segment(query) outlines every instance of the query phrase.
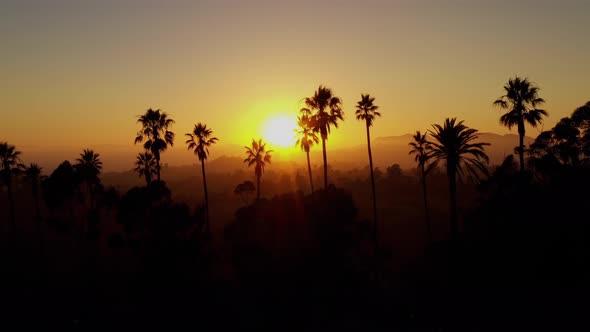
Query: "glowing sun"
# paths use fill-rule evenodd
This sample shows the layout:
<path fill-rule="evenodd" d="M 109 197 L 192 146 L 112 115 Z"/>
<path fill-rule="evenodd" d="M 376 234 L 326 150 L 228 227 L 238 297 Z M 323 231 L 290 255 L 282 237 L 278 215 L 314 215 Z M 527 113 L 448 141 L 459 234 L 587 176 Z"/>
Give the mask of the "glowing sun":
<path fill-rule="evenodd" d="M 280 115 L 271 117 L 266 123 L 263 128 L 263 135 L 264 139 L 272 145 L 278 147 L 291 147 L 295 144 L 296 140 L 295 134 L 295 130 L 297 126 L 296 119 L 285 115 Z"/>

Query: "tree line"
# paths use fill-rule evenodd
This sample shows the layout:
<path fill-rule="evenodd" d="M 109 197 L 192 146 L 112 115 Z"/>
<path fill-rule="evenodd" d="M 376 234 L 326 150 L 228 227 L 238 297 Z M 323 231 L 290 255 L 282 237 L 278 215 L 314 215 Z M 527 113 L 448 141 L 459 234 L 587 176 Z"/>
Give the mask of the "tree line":
<path fill-rule="evenodd" d="M 503 89 L 505 93 L 492 104 L 506 111 L 500 118 L 500 123 L 509 128 L 518 127 L 519 140 L 515 152 L 519 157 L 520 172 L 524 174 L 528 169 L 543 171 L 554 169 L 556 164 L 571 167 L 587 165 L 590 154 L 590 102 L 579 108 L 570 117 L 562 119 L 553 129 L 542 132 L 528 149 L 524 146 L 525 124 L 537 127 L 549 113 L 539 108 L 545 101 L 539 95 L 539 87 L 525 78 L 515 77 L 509 79 Z M 430 240 L 432 238 L 428 211 L 427 176 L 432 169 L 439 167 L 445 170 L 449 183 L 449 207 L 451 236 L 457 238 L 458 230 L 457 220 L 456 183 L 462 178 L 468 177 L 476 180 L 488 176 L 489 160 L 484 150 L 488 143 L 478 141 L 477 130 L 469 127 L 456 118 L 446 118 L 442 124 L 435 124 L 425 132 L 417 131 L 411 140 L 409 154 L 414 155 L 420 175 L 423 198 L 425 221 Z M 321 142 L 322 152 L 324 190 L 329 188 L 328 171 L 327 142 L 330 134 L 344 119 L 342 99 L 334 94 L 331 88 L 320 85 L 311 97 L 303 99 L 304 106 L 299 111 L 296 143 L 306 155 L 311 195 L 314 191 L 311 167 L 310 152 L 313 147 Z M 138 117 L 137 122 L 141 127 L 135 138 L 135 144 L 141 144 L 145 151 L 136 156 L 134 171 L 150 186 L 154 180 L 161 181 L 161 154 L 174 144 L 175 134 L 171 129 L 175 122 L 165 111 L 150 109 Z M 7 188 L 10 219 L 14 229 L 16 224 L 12 183 L 13 177 L 23 175 L 30 183 L 36 206 L 36 215 L 39 216 L 39 189 L 43 181 L 45 187 L 51 187 L 50 177 L 42 177 L 42 168 L 33 163 L 27 166 L 22 163 L 21 154 L 13 145 L 3 142 L 0 146 L 1 180 Z M 66 181 L 72 186 L 80 186 L 91 209 L 94 205 L 94 194 L 100 184 L 99 177 L 102 170 L 100 154 L 86 148 L 69 171 L 64 163 L 53 173 L 58 175 L 75 172 L 76 181 Z M 206 226 L 209 231 L 209 200 L 205 167 L 210 148 L 219 141 L 207 125 L 200 122 L 195 124 L 192 132 L 185 134 L 187 149 L 193 151 L 201 165 Z M 381 114 L 374 98 L 368 94 L 362 94 L 356 105 L 356 119 L 365 123 L 372 197 L 374 242 L 378 243 L 377 203 L 375 195 L 375 179 L 371 146 L 370 129 Z M 253 139 L 249 146 L 245 146 L 246 157 L 243 162 L 254 167 L 256 199 L 261 197 L 261 178 L 266 167 L 271 163 L 272 151 L 262 139 Z M 253 189 L 253 183 L 246 182 L 236 188 L 236 194 L 243 194 Z M 542 179 L 548 177 L 537 172 L 537 178 Z M 529 157 L 527 166 L 525 155 Z"/>

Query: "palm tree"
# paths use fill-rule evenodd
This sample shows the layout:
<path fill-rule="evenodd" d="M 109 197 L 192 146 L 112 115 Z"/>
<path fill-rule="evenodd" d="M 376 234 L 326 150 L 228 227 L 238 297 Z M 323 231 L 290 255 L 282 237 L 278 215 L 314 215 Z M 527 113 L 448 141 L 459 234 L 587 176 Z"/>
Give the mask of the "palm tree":
<path fill-rule="evenodd" d="M 344 113 L 342 109 L 342 102 L 340 98 L 335 96 L 330 88 L 320 85 L 312 97 L 304 99 L 306 107 L 301 109 L 302 113 L 312 116 L 312 120 L 314 131 L 320 133 L 322 145 L 324 172 L 324 187 L 328 189 L 327 165 L 326 142 L 330 133 L 331 126 L 338 127 L 338 120 L 343 120 Z"/>
<path fill-rule="evenodd" d="M 76 159 L 76 162 L 73 167 L 78 174 L 83 188 L 85 188 L 86 194 L 90 201 L 90 209 L 87 213 L 87 222 L 90 223 L 91 213 L 95 213 L 95 203 L 94 194 L 95 186 L 100 183 L 98 176 L 102 170 L 102 162 L 99 158 L 100 154 L 96 153 L 92 150 L 88 149 L 84 149 L 79 158 Z M 82 223 L 81 228 L 81 232 L 82 236 L 85 236 L 87 230 L 86 223 Z M 86 208 L 86 199 L 84 204 Z"/>
<path fill-rule="evenodd" d="M 361 100 L 357 102 L 356 109 L 356 116 L 357 120 L 365 121 L 367 137 L 367 141 L 370 172 L 373 203 L 374 225 L 374 239 L 376 246 L 378 242 L 377 233 L 377 209 L 376 200 L 375 185 L 373 163 L 370 139 L 370 129 L 376 117 L 380 117 L 381 115 L 378 111 L 378 106 L 374 105 L 375 98 L 370 96 L 369 94 L 361 94 Z"/>
<path fill-rule="evenodd" d="M 82 182 L 85 184 L 87 193 L 88 193 L 90 200 L 91 208 L 95 207 L 94 206 L 94 197 L 93 195 L 94 191 L 93 187 L 100 182 L 98 176 L 101 172 L 103 163 L 100 159 L 100 154 L 96 153 L 92 150 L 88 149 L 84 149 L 79 158 L 76 159 L 76 163 L 74 167 L 81 177 Z"/>
<path fill-rule="evenodd" d="M 423 198 L 425 213 L 425 221 L 427 228 L 428 242 L 432 243 L 432 234 L 429 216 L 426 185 L 426 176 L 434 166 L 435 167 L 436 163 L 430 163 L 427 168 L 426 164 L 431 157 L 430 152 L 431 145 L 426 136 L 419 131 L 416 131 L 416 134 L 412 136 L 414 140 L 408 144 L 413 148 L 409 151 L 409 155 L 415 155 L 414 159 L 418 165 L 421 175 Z"/>
<path fill-rule="evenodd" d="M 138 173 L 140 177 L 145 177 L 146 183 L 149 186 L 152 180 L 152 176 L 157 174 L 156 167 L 157 169 L 156 161 L 152 154 L 147 151 L 143 153 L 139 153 L 136 159 L 134 171 Z"/>
<path fill-rule="evenodd" d="M 13 231 L 16 232 L 16 225 L 14 203 L 14 199 L 12 189 L 12 178 L 14 174 L 18 173 L 20 169 L 23 166 L 20 157 L 21 152 L 17 150 L 14 145 L 10 145 L 6 142 L 0 142 L 0 170 L 1 178 L 7 187 L 8 194 L 9 208 Z"/>
<path fill-rule="evenodd" d="M 161 153 L 167 149 L 168 145 L 173 146 L 173 143 L 175 134 L 168 129 L 175 123 L 173 119 L 169 118 L 168 114 L 159 110 L 154 110 L 149 108 L 144 115 L 139 116 L 137 122 L 141 124 L 142 128 L 137 134 L 135 141 L 135 144 L 145 141 L 143 146 L 146 151 L 150 151 L 155 157 L 156 161 L 157 180 L 161 181 L 160 172 L 160 161 Z"/>
<path fill-rule="evenodd" d="M 40 214 L 39 193 L 39 189 L 42 167 L 41 167 L 34 163 L 31 163 L 29 166 L 25 167 L 24 172 L 26 179 L 30 182 L 32 195 L 35 201 L 35 210 L 36 208 L 35 214 L 38 221 L 40 218 Z"/>
<path fill-rule="evenodd" d="M 541 105 L 546 101 L 538 96 L 539 88 L 533 83 L 526 78 L 523 79 L 517 76 L 513 79 L 510 79 L 504 87 L 505 94 L 497 99 L 493 104 L 508 111 L 500 117 L 500 123 L 510 129 L 514 126 L 518 126 L 519 142 L 518 152 L 520 159 L 520 169 L 523 173 L 525 168 L 524 157 L 524 148 L 525 122 L 534 127 L 542 123 L 542 116 L 549 116 L 546 111 L 541 109 L 537 109 L 537 106 Z"/>
<path fill-rule="evenodd" d="M 207 186 L 205 170 L 205 161 L 209 154 L 209 147 L 217 142 L 218 138 L 212 137 L 213 133 L 212 130 L 202 123 L 199 123 L 194 126 L 193 132 L 185 134 L 189 138 L 186 142 L 188 149 L 194 151 L 201 163 L 203 183 L 205 200 L 206 214 L 207 231 L 210 231 L 209 222 L 209 206 Z"/>
<path fill-rule="evenodd" d="M 428 130 L 434 141 L 431 142 L 429 150 L 432 158 L 437 162 L 441 162 L 445 165 L 449 181 L 450 207 L 451 235 L 454 240 L 458 235 L 456 191 L 456 183 L 457 175 L 462 176 L 467 174 L 474 178 L 478 178 L 478 172 L 487 174 L 486 164 L 490 161 L 484 150 L 484 146 L 490 145 L 487 143 L 474 143 L 473 141 L 477 140 L 477 130 L 466 127 L 462 121 L 457 122 L 456 118 L 451 119 L 447 118 L 442 126 L 437 124 L 433 126 L 434 131 Z"/>
<path fill-rule="evenodd" d="M 31 165 L 25 167 L 24 170 L 25 178 L 30 182 L 32 195 L 35 201 L 35 217 L 37 225 L 37 232 L 39 240 L 39 244 L 40 250 L 42 250 L 43 244 L 43 239 L 41 231 L 41 220 L 40 213 L 39 194 L 39 190 L 41 177 L 42 167 L 41 167 L 34 163 L 29 164 Z"/>
<path fill-rule="evenodd" d="M 255 191 L 256 191 L 256 189 L 253 182 L 249 180 L 247 180 L 242 183 L 238 184 L 234 190 L 234 194 L 239 195 L 244 203 L 248 204 L 249 199 L 249 195 Z"/>
<path fill-rule="evenodd" d="M 253 139 L 251 145 L 251 147 L 245 146 L 247 158 L 243 162 L 248 164 L 248 167 L 255 164 L 255 175 L 257 179 L 257 200 L 261 199 L 260 198 L 260 179 L 263 173 L 264 173 L 264 169 L 267 163 L 270 164 L 271 162 L 271 154 L 272 150 L 266 150 L 266 143 L 263 143 L 262 138 L 257 141 Z"/>
<path fill-rule="evenodd" d="M 316 133 L 313 129 L 313 125 L 310 116 L 306 114 L 302 114 L 298 119 L 298 129 L 295 130 L 297 137 L 296 145 L 301 147 L 302 150 L 306 153 L 308 170 L 309 178 L 310 182 L 311 192 L 313 195 L 314 190 L 312 174 L 310 159 L 310 150 L 313 145 L 319 143 L 319 139 Z"/>

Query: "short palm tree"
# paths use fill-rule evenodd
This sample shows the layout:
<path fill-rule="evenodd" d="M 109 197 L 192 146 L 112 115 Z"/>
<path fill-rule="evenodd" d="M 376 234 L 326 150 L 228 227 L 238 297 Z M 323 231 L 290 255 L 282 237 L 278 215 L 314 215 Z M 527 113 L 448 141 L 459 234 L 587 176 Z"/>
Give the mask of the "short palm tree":
<path fill-rule="evenodd" d="M 302 115 L 298 117 L 298 127 L 296 131 L 297 138 L 296 145 L 301 147 L 302 150 L 306 153 L 308 170 L 311 192 L 313 195 L 314 190 L 312 174 L 310 159 L 310 150 L 313 145 L 319 143 L 319 139 L 316 132 L 313 129 L 313 124 L 310 116 L 306 114 L 302 114 Z"/>
<path fill-rule="evenodd" d="M 486 164 L 490 161 L 484 150 L 484 146 L 490 145 L 487 143 L 475 143 L 474 141 L 478 138 L 476 129 L 472 129 L 465 126 L 462 121 L 457 122 L 456 118 L 451 119 L 447 118 L 442 126 L 437 124 L 429 132 L 433 139 L 429 147 L 431 157 L 437 162 L 442 162 L 445 166 L 449 182 L 450 204 L 451 235 L 454 240 L 458 237 L 457 210 L 457 200 L 456 185 L 457 175 L 461 176 L 468 175 L 474 178 L 478 178 L 480 174 L 487 174 Z"/>
<path fill-rule="evenodd" d="M 256 189 L 253 182 L 249 180 L 247 180 L 242 183 L 238 184 L 234 190 L 234 194 L 239 195 L 244 203 L 248 204 L 249 199 L 249 195 L 253 193 Z"/>
<path fill-rule="evenodd" d="M 260 198 L 260 180 L 266 166 L 266 165 L 271 163 L 271 154 L 272 150 L 266 150 L 266 144 L 260 139 L 257 141 L 253 139 L 250 147 L 245 146 L 247 158 L 243 162 L 248 164 L 248 167 L 255 165 L 255 174 L 257 181 L 257 200 L 261 199 Z"/>
<path fill-rule="evenodd" d="M 356 116 L 357 120 L 364 121 L 366 126 L 367 142 L 369 161 L 373 204 L 374 224 L 374 240 L 376 245 L 378 243 L 377 232 L 377 211 L 375 186 L 374 172 L 370 136 L 370 129 L 376 117 L 380 117 L 382 115 L 378 111 L 378 106 L 373 104 L 375 99 L 368 94 L 361 94 L 361 100 L 357 102 L 356 109 Z"/>
<path fill-rule="evenodd" d="M 425 223 L 427 227 L 428 242 L 432 243 L 432 234 L 429 216 L 426 185 L 426 176 L 437 163 L 431 163 L 427 166 L 431 156 L 430 153 L 430 143 L 427 139 L 426 135 L 422 134 L 420 131 L 416 131 L 415 135 L 413 135 L 413 141 L 408 144 L 413 148 L 409 151 L 409 155 L 414 155 L 414 159 L 417 164 L 421 174 L 421 178 L 425 216 Z"/>
<path fill-rule="evenodd" d="M 32 196 L 35 202 L 35 216 L 37 227 L 37 234 L 39 238 L 40 248 L 42 251 L 43 243 L 43 239 L 41 231 L 41 220 L 40 209 L 39 190 L 41 178 L 42 168 L 34 163 L 32 163 L 28 166 L 24 167 L 24 173 L 25 177 L 31 186 L 31 190 Z"/>
<path fill-rule="evenodd" d="M 327 168 L 328 166 L 327 160 L 326 143 L 331 130 L 331 126 L 338 127 L 338 120 L 343 120 L 344 113 L 342 109 L 342 100 L 338 97 L 335 96 L 330 88 L 320 85 L 312 97 L 304 99 L 306 107 L 300 110 L 304 114 L 312 115 L 312 120 L 314 131 L 320 133 L 322 144 L 324 175 L 324 186 L 327 190 L 328 186 Z"/>
<path fill-rule="evenodd" d="M 84 149 L 79 158 L 76 159 L 76 163 L 74 167 L 81 177 L 82 182 L 85 184 L 87 193 L 88 193 L 90 199 L 90 203 L 92 208 L 94 207 L 94 186 L 100 182 L 98 176 L 101 172 L 103 163 L 100 159 L 100 154 L 96 153 L 92 150 L 88 149 Z"/>
<path fill-rule="evenodd" d="M 174 120 L 170 118 L 168 114 L 159 110 L 154 110 L 149 108 L 144 115 L 139 116 L 137 122 L 141 124 L 142 128 L 137 134 L 135 141 L 135 144 L 145 141 L 143 145 L 144 149 L 151 152 L 155 156 L 156 162 L 157 180 L 161 181 L 160 172 L 161 168 L 160 165 L 161 153 L 167 149 L 168 145 L 173 146 L 175 134 L 169 130 L 174 123 Z"/>
<path fill-rule="evenodd" d="M 523 173 L 525 168 L 524 155 L 525 122 L 534 127 L 542 123 L 542 116 L 548 116 L 547 111 L 536 108 L 546 101 L 538 96 L 539 88 L 533 83 L 526 78 L 523 79 L 517 76 L 509 80 L 504 87 L 505 94 L 497 99 L 493 104 L 508 111 L 500 117 L 500 123 L 510 129 L 517 125 L 519 137 L 519 144 L 518 151 L 520 159 L 520 169 Z"/>
<path fill-rule="evenodd" d="M 13 231 L 16 232 L 16 223 L 12 182 L 13 177 L 23 166 L 22 162 L 20 158 L 21 152 L 17 150 L 14 145 L 10 145 L 6 142 L 0 142 L 0 171 L 1 179 L 7 187 L 8 195 L 10 217 L 11 219 Z"/>
<path fill-rule="evenodd" d="M 39 191 L 40 181 L 42 171 L 42 167 L 34 163 L 29 164 L 31 165 L 25 167 L 24 171 L 25 177 L 31 185 L 31 192 L 33 197 L 35 201 L 35 210 L 36 208 L 35 214 L 38 221 L 40 217 Z"/>
<path fill-rule="evenodd" d="M 192 133 L 187 133 L 188 140 L 186 142 L 189 150 L 193 150 L 198 159 L 200 160 L 201 164 L 204 192 L 206 213 L 206 220 L 207 230 L 210 231 L 209 218 L 209 204 L 207 186 L 205 168 L 205 161 L 209 154 L 209 148 L 218 141 L 218 138 L 214 137 L 211 128 L 207 128 L 206 124 L 198 123 L 194 128 Z"/>
<path fill-rule="evenodd" d="M 156 168 L 157 169 L 156 161 L 152 154 L 146 151 L 146 152 L 137 154 L 134 171 L 138 173 L 140 177 L 144 177 L 148 186 L 150 185 L 152 180 L 152 176 L 157 174 Z"/>

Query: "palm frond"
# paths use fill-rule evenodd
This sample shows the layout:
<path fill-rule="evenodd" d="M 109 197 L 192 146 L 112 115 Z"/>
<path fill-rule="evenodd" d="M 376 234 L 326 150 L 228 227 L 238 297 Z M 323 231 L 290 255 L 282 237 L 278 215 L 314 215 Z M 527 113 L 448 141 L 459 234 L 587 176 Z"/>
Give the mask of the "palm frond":
<path fill-rule="evenodd" d="M 471 143 L 477 139 L 477 130 L 466 127 L 462 121 L 457 122 L 455 117 L 451 119 L 447 118 L 442 126 L 436 124 L 432 126 L 434 130 L 429 130 L 429 133 L 434 140 L 429 146 L 430 156 L 436 163 L 441 162 L 445 165 L 448 174 L 455 173 L 464 178 L 466 173 L 473 177 L 479 173 L 487 174 L 486 164 L 490 161 L 483 148 L 490 144 L 481 142 Z"/>

